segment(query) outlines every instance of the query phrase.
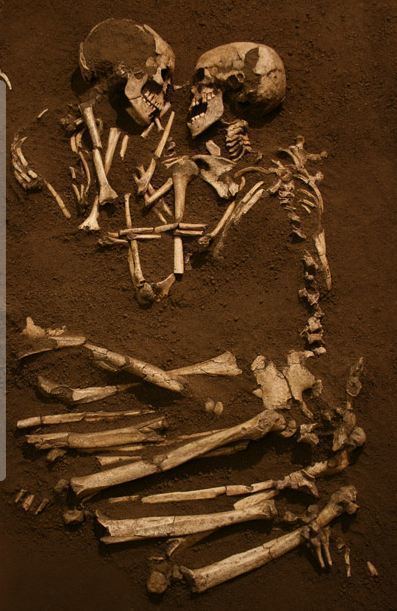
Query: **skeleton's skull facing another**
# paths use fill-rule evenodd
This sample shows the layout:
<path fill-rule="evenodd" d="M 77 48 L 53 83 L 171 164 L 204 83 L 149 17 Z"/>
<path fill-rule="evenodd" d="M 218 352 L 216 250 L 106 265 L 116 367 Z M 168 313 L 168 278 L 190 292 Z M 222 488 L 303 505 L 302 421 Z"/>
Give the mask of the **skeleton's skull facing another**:
<path fill-rule="evenodd" d="M 263 114 L 269 112 L 281 103 L 285 97 L 286 81 L 284 66 L 280 57 L 273 49 L 263 44 L 243 42 L 236 42 L 217 47 L 203 54 L 197 62 L 193 79 L 192 98 L 188 121 L 188 125 L 193 137 L 197 136 L 222 117 L 224 110 L 223 95 L 227 94 L 232 102 L 236 104 L 249 104 Z"/>
<path fill-rule="evenodd" d="M 172 86 L 172 78 L 175 65 L 175 57 L 172 49 L 153 29 L 146 25 L 139 25 L 128 19 L 108 19 L 95 26 L 81 45 L 79 60 L 81 73 L 86 80 L 99 79 L 105 79 L 111 84 L 123 83 L 125 94 L 131 106 L 129 110 L 131 115 L 138 124 L 146 125 L 159 115 L 168 99 Z"/>

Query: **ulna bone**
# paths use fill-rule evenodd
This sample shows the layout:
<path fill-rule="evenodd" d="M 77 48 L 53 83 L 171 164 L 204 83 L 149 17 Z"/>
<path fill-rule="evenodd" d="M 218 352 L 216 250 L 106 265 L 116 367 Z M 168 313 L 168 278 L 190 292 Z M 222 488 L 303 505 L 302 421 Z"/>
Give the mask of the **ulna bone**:
<path fill-rule="evenodd" d="M 310 536 L 311 531 L 319 532 L 335 519 L 344 513 L 352 514 L 356 512 L 358 508 L 356 501 L 356 489 L 352 486 L 345 486 L 332 495 L 328 503 L 314 520 L 308 526 L 304 526 L 289 533 L 241 553 L 238 553 L 219 561 L 197 569 L 190 569 L 186 567 L 180 567 L 182 573 L 194 592 L 203 592 L 215 586 L 230 580 L 238 576 L 259 568 L 301 545 L 305 540 L 305 535 Z"/>
<path fill-rule="evenodd" d="M 227 511 L 207 514 L 148 517 L 133 519 L 113 520 L 97 513 L 98 522 L 107 529 L 108 536 L 102 537 L 102 541 L 108 544 L 152 538 L 157 538 L 181 536 L 204 532 L 252 520 L 265 519 L 271 519 L 277 515 L 274 501 L 266 501 L 254 509 L 231 510 Z"/>
<path fill-rule="evenodd" d="M 260 439 L 270 432 L 282 430 L 285 426 L 284 418 L 275 412 L 271 411 L 264 411 L 253 418 L 236 426 L 220 430 L 195 439 L 167 452 L 159 452 L 149 459 L 101 472 L 79 477 L 73 477 L 70 482 L 73 490 L 78 497 L 85 497 L 93 495 L 104 489 L 118 484 L 136 480 L 152 474 L 167 471 L 222 446 L 243 440 L 248 440 Z"/>
<path fill-rule="evenodd" d="M 200 375 L 221 376 L 235 376 L 239 375 L 243 372 L 238 368 L 235 356 L 231 352 L 227 351 L 220 355 L 203 362 L 171 370 L 167 372 L 169 375 L 176 376 Z"/>

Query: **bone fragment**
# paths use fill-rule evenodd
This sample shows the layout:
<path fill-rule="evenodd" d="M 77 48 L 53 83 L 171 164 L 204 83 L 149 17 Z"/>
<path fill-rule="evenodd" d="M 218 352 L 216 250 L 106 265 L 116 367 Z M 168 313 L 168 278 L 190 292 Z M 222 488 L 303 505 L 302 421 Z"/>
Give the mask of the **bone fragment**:
<path fill-rule="evenodd" d="M 347 403 L 347 409 L 352 409 L 353 403 L 354 398 L 358 396 L 362 388 L 362 384 L 360 379 L 363 371 L 364 365 L 364 360 L 361 356 L 356 363 L 351 366 L 349 374 L 346 385 Z"/>
<path fill-rule="evenodd" d="M 105 156 L 104 167 L 106 175 L 109 173 L 112 163 L 117 144 L 121 134 L 121 130 L 116 127 L 111 127 L 109 133 L 106 153 Z"/>
<path fill-rule="evenodd" d="M 176 222 L 181 222 L 184 215 L 185 208 L 186 194 L 187 186 L 194 177 L 198 175 L 199 171 L 198 167 L 193 161 L 186 157 L 183 158 L 172 166 L 172 179 L 174 188 L 175 200 L 175 204 L 174 214 Z"/>
<path fill-rule="evenodd" d="M 96 194 L 89 216 L 79 225 L 79 229 L 87 231 L 99 231 L 100 229 L 98 220 L 99 216 L 99 196 Z"/>
<path fill-rule="evenodd" d="M 205 144 L 208 152 L 212 155 L 220 157 L 221 155 L 221 150 L 219 146 L 212 140 L 208 140 Z"/>
<path fill-rule="evenodd" d="M 78 498 L 95 494 L 101 490 L 117 484 L 135 480 L 156 473 L 167 471 L 219 447 L 242 440 L 260 439 L 270 432 L 283 429 L 285 425 L 284 419 L 278 414 L 274 412 L 262 412 L 253 418 L 241 424 L 212 433 L 207 436 L 190 441 L 168 452 L 159 452 L 149 459 L 140 461 L 129 465 L 125 465 L 96 474 L 72 478 L 71 483 L 73 489 Z"/>
<path fill-rule="evenodd" d="M 1 70 L 0 71 L 0 79 L 2 79 L 6 84 L 10 91 L 11 89 L 12 91 L 12 87 L 11 82 L 9 78 L 6 73 Z"/>
<path fill-rule="evenodd" d="M 325 234 L 324 230 L 322 230 L 314 236 L 314 241 L 315 245 L 321 264 L 325 277 L 325 281 L 327 289 L 331 291 L 332 285 L 332 280 L 331 273 L 326 253 L 326 249 Z"/>
<path fill-rule="evenodd" d="M 99 456 L 99 455 L 95 457 L 101 467 L 109 467 L 109 466 L 125 462 L 133 462 L 141 459 L 141 456 L 124 456 L 120 455 L 112 456 Z"/>
<path fill-rule="evenodd" d="M 92 152 L 94 165 L 96 172 L 99 185 L 99 205 L 102 205 L 106 203 L 111 202 L 118 198 L 117 193 L 113 190 L 108 181 L 103 163 L 101 154 L 100 149 L 94 148 Z"/>
<path fill-rule="evenodd" d="M 152 121 L 146 129 L 140 134 L 143 139 L 145 139 L 148 137 L 152 130 L 154 126 L 154 124 Z"/>
<path fill-rule="evenodd" d="M 35 416 L 17 421 L 17 428 L 20 429 L 30 428 L 40 426 L 45 426 L 79 422 L 95 422 L 106 421 L 106 422 L 129 417 L 134 417 L 154 413 L 154 410 L 128 410 L 130 411 L 106 412 L 102 411 L 94 412 L 79 412 L 72 413 Z"/>
<path fill-rule="evenodd" d="M 74 388 L 64 385 L 58 384 L 42 376 L 38 376 L 38 387 L 40 391 L 48 397 L 52 397 L 67 404 L 72 404 L 76 405 L 89 403 L 101 400 L 127 390 L 136 386 L 136 384 L 132 384 L 113 385 L 101 387 Z"/>
<path fill-rule="evenodd" d="M 33 494 L 29 494 L 24 500 L 21 505 L 25 512 L 28 512 L 30 509 L 34 501 L 35 497 L 35 495 Z"/>
<path fill-rule="evenodd" d="M 69 510 L 64 512 L 63 515 L 63 520 L 65 525 L 68 526 L 72 526 L 77 525 L 83 523 L 85 519 L 85 515 L 83 510 L 75 509 L 73 510 Z"/>
<path fill-rule="evenodd" d="M 142 271 L 139 253 L 138 243 L 137 243 L 136 239 L 131 239 L 129 245 L 128 257 L 128 261 L 132 282 L 137 292 L 140 287 L 145 281 Z M 126 225 L 128 229 L 132 228 L 132 222 L 130 208 L 130 200 L 131 194 L 126 192 L 125 197 L 125 209 Z"/>
<path fill-rule="evenodd" d="M 86 341 L 86 337 L 68 333 L 66 327 L 58 328 L 50 328 L 44 329 L 34 323 L 31 317 L 27 317 L 25 329 L 21 333 L 28 345 L 26 349 L 18 354 L 20 359 L 31 355 L 47 351 L 71 347 L 82 346 Z"/>
<path fill-rule="evenodd" d="M 297 529 L 287 534 L 244 552 L 233 555 L 220 561 L 198 569 L 189 569 L 185 567 L 179 567 L 194 592 L 202 592 L 245 573 L 258 568 L 296 548 L 303 542 L 305 534 L 310 534 L 311 530 L 318 533 L 331 522 L 345 512 L 351 514 L 355 513 L 358 507 L 356 503 L 356 490 L 352 485 L 342 488 L 332 495 L 329 502 L 319 514 L 309 525 Z"/>
<path fill-rule="evenodd" d="M 238 223 L 241 219 L 243 215 L 247 214 L 252 207 L 258 202 L 265 192 L 265 189 L 258 189 L 250 198 L 248 201 L 244 202 L 244 205 L 239 205 L 233 217 L 233 222 Z M 261 183 L 256 183 L 259 184 Z"/>
<path fill-rule="evenodd" d="M 87 449 L 96 448 L 106 448 L 118 445 L 123 445 L 134 442 L 149 442 L 159 440 L 158 434 L 153 432 L 157 429 L 166 427 L 167 424 L 164 418 L 159 418 L 150 424 L 133 426 L 93 433 L 77 433 L 68 431 L 58 433 L 26 435 L 26 443 L 34 445 L 38 449 L 61 448 Z"/>
<path fill-rule="evenodd" d="M 71 218 L 71 214 L 67 208 L 61 197 L 54 188 L 48 181 L 44 180 L 44 183 L 46 187 L 58 205 L 62 212 L 65 217 L 65 218 L 69 219 Z"/>
<path fill-rule="evenodd" d="M 124 161 L 128 145 L 129 139 L 129 135 L 127 134 L 126 133 L 123 137 L 120 149 L 120 158 Z"/>
<path fill-rule="evenodd" d="M 17 494 L 14 500 L 14 503 L 17 504 L 20 502 L 27 492 L 27 490 L 22 488 Z"/>
<path fill-rule="evenodd" d="M 184 271 L 184 260 L 183 241 L 181 236 L 174 236 L 173 240 L 174 248 L 174 264 L 173 273 L 178 276 L 183 275 Z"/>
<path fill-rule="evenodd" d="M 157 165 L 158 160 L 161 158 L 163 151 L 170 133 L 173 121 L 175 116 L 175 112 L 173 110 L 170 114 L 168 121 L 158 145 L 155 151 L 152 159 L 146 171 L 139 177 L 135 177 L 135 181 L 138 187 L 138 193 L 143 194 L 148 190 L 148 186 L 152 178 Z"/>
<path fill-rule="evenodd" d="M 175 275 L 172 273 L 163 280 L 159 282 L 152 284 L 152 288 L 155 295 L 155 301 L 160 301 L 168 296 L 169 293 L 176 280 Z"/>
<path fill-rule="evenodd" d="M 102 144 L 101 139 L 94 114 L 93 107 L 91 103 L 88 103 L 80 105 L 80 110 L 82 114 L 85 123 L 89 131 L 90 137 L 94 148 L 102 149 Z"/>
<path fill-rule="evenodd" d="M 200 169 L 200 174 L 203 179 L 214 188 L 218 195 L 222 198 L 228 199 L 235 196 L 239 191 L 240 187 L 234 180 L 231 172 L 234 167 L 234 162 L 225 158 L 212 155 L 196 155 L 191 158 L 196 162 Z"/>
<path fill-rule="evenodd" d="M 173 186 L 173 182 L 172 178 L 169 178 L 161 187 L 148 196 L 145 196 L 145 206 L 149 206 L 153 204 L 166 194 L 171 190 Z"/>
<path fill-rule="evenodd" d="M 261 519 L 271 519 L 278 514 L 273 501 L 265 501 L 254 510 L 247 509 L 195 515 L 148 517 L 134 519 L 112 520 L 97 512 L 98 522 L 107 529 L 108 534 L 100 540 L 108 544 L 152 538 L 157 538 L 181 536 L 209 531 L 243 522 Z"/>
<path fill-rule="evenodd" d="M 204 375 L 217 376 L 235 376 L 239 375 L 243 372 L 238 368 L 235 356 L 231 352 L 227 351 L 218 356 L 203 362 L 192 365 L 179 368 L 168 371 L 167 373 L 172 376 Z"/>
<path fill-rule="evenodd" d="M 377 569 L 374 564 L 370 561 L 367 561 L 367 568 L 370 576 L 373 577 L 378 577 L 379 575 L 379 573 Z"/>
<path fill-rule="evenodd" d="M 89 350 L 94 360 L 98 366 L 115 372 L 120 371 L 126 372 L 136 376 L 146 381 L 172 391 L 181 393 L 184 387 L 183 384 L 165 371 L 156 366 L 136 358 L 121 354 L 96 346 L 89 342 L 85 344 L 85 348 Z"/>
<path fill-rule="evenodd" d="M 47 113 L 49 109 L 48 108 L 44 108 L 37 116 L 36 119 L 39 120 Z"/>
<path fill-rule="evenodd" d="M 267 362 L 264 356 L 258 355 L 251 365 L 251 369 L 255 376 L 257 383 L 260 387 L 260 390 L 263 403 L 266 409 L 288 409 L 291 396 L 287 381 L 282 373 L 278 371 L 276 367 L 272 361 Z"/>
<path fill-rule="evenodd" d="M 52 464 L 64 457 L 67 453 L 67 450 L 60 448 L 53 448 L 47 453 L 46 457 L 46 461 L 50 464 Z"/>
<path fill-rule="evenodd" d="M 155 118 L 155 122 L 158 132 L 160 132 L 164 130 L 164 129 L 159 118 L 157 117 Z"/>
<path fill-rule="evenodd" d="M 42 513 L 49 504 L 50 502 L 51 501 L 47 498 L 43 498 L 42 500 L 36 509 L 34 513 L 36 515 L 38 515 Z"/>

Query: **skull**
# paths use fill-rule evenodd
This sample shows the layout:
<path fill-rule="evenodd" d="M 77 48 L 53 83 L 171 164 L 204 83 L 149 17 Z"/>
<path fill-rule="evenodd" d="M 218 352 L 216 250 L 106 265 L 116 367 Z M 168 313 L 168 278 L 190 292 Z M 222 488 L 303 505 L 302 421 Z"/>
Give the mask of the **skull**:
<path fill-rule="evenodd" d="M 201 55 L 196 64 L 191 92 L 192 98 L 188 121 L 188 126 L 193 137 L 197 136 L 222 117 L 224 110 L 223 97 L 225 93 L 234 104 L 246 106 L 250 105 L 263 114 L 269 112 L 280 104 L 285 97 L 286 79 L 283 62 L 277 53 L 271 48 L 263 44 L 243 42 L 238 42 L 219 46 Z"/>
<path fill-rule="evenodd" d="M 148 125 L 155 117 L 159 115 L 167 102 L 172 88 L 172 78 L 175 65 L 175 55 L 171 48 L 153 29 L 146 25 L 139 25 L 128 19 L 116 19 L 112 18 L 97 24 L 90 32 L 80 47 L 79 62 L 82 75 L 85 80 L 100 79 L 106 80 L 109 85 L 123 84 L 125 94 L 130 104 L 129 112 L 137 123 L 143 125 Z"/>

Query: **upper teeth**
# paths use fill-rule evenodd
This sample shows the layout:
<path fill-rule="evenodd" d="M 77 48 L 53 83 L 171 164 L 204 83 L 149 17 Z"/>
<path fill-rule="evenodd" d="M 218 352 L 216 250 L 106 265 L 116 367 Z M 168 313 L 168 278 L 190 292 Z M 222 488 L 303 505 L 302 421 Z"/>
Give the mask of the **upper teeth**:
<path fill-rule="evenodd" d="M 154 94 L 150 92 L 146 94 L 142 94 L 142 98 L 145 103 L 150 106 L 155 110 L 161 110 L 162 106 L 157 100 L 155 95 Z"/>

